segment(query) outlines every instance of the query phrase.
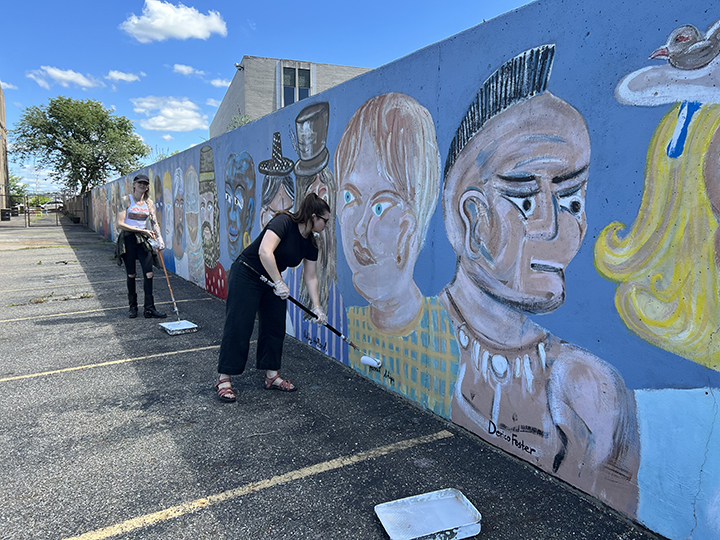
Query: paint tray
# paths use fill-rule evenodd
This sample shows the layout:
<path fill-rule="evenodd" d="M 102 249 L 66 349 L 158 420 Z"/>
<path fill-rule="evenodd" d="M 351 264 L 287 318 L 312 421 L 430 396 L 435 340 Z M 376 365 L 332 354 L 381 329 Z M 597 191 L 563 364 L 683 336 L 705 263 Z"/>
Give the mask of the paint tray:
<path fill-rule="evenodd" d="M 198 331 L 198 326 L 188 321 L 184 320 L 180 320 L 172 322 L 164 323 L 160 323 L 160 327 L 164 329 L 169 335 L 176 335 L 190 333 Z"/>
<path fill-rule="evenodd" d="M 447 538 L 460 539 L 469 538 L 478 534 L 481 529 L 481 515 L 468 499 L 457 489 L 450 488 L 375 505 L 375 511 L 391 540 L 438 540 Z"/>

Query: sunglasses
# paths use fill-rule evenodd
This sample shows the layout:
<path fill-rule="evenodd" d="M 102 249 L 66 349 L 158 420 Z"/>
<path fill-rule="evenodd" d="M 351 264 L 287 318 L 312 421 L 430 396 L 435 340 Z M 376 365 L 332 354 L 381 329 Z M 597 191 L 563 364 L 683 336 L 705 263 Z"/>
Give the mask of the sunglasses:
<path fill-rule="evenodd" d="M 330 218 L 325 218 L 321 216 L 315 216 L 322 220 L 326 226 Z"/>

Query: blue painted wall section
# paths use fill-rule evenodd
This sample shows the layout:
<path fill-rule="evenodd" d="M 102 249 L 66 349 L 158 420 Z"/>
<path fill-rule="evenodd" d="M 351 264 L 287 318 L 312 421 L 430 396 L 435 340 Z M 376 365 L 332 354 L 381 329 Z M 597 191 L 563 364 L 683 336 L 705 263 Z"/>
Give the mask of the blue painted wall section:
<path fill-rule="evenodd" d="M 671 538 L 720 538 L 720 229 L 720 8 L 695 0 L 680 4 L 639 1 L 608 4 L 550 0 L 535 2 L 141 170 L 151 178 L 151 196 L 158 206 L 168 268 L 223 299 L 227 294 L 226 270 L 276 211 L 292 209 L 310 191 L 326 199 L 333 213 L 320 242 L 321 298 L 330 321 L 369 355 L 382 360 L 382 368 L 370 368 L 334 334 L 309 322 L 294 306 L 287 311 L 287 332 L 399 394 L 468 429 L 494 445 L 577 487 L 653 530 Z M 93 190 L 93 225 L 100 234 L 115 239 L 114 215 L 135 173 Z M 284 276 L 294 296 L 306 299 L 300 267 Z"/>

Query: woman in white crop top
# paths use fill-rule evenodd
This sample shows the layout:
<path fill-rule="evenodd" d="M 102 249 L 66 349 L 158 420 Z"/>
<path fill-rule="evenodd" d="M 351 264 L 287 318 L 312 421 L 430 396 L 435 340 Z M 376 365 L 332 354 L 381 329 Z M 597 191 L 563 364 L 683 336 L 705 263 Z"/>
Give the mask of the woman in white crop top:
<path fill-rule="evenodd" d="M 153 202 L 149 197 L 149 180 L 146 175 L 140 174 L 133 179 L 133 186 L 132 193 L 123 198 L 122 208 L 117 215 L 117 228 L 121 231 L 118 240 L 117 253 L 126 266 L 129 307 L 129 318 L 137 318 L 138 308 L 135 279 L 136 275 L 136 260 L 140 261 L 144 276 L 144 318 L 165 318 L 167 314 L 159 312 L 155 309 L 152 284 L 153 249 L 148 240 L 153 239 L 158 245 L 160 250 L 164 249 L 162 237 L 157 227 Z"/>

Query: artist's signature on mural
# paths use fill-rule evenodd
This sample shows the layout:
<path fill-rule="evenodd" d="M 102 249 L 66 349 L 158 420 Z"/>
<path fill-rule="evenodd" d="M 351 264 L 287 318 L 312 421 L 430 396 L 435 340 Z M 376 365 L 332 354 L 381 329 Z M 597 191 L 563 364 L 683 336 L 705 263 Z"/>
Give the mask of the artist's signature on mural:
<path fill-rule="evenodd" d="M 314 338 L 306 331 L 304 334 L 304 338 L 306 339 L 308 344 L 312 345 L 324 351 L 327 351 L 327 342 L 323 342 L 318 337 Z"/>
<path fill-rule="evenodd" d="M 530 455 L 531 455 L 538 451 L 524 442 L 524 440 L 518 438 L 516 433 L 511 433 L 509 434 L 498 428 L 494 422 L 489 421 L 488 432 L 491 435 L 501 438 L 508 443 Z"/>
<path fill-rule="evenodd" d="M 381 375 L 383 379 L 387 379 L 391 382 L 390 383 L 394 385 L 395 384 L 395 380 L 391 373 L 386 369 L 382 369 L 370 366 L 369 365 L 369 370 L 375 372 L 376 372 Z"/>

